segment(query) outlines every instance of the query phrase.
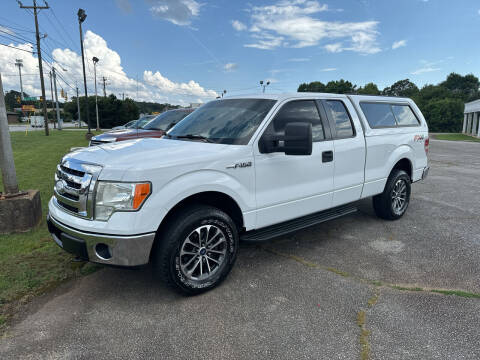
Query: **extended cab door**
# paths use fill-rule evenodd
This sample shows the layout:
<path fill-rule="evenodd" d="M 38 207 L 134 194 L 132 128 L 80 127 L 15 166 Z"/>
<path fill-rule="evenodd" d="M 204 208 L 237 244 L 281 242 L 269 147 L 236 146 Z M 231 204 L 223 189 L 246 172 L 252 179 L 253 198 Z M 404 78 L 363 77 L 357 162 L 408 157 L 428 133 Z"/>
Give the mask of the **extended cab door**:
<path fill-rule="evenodd" d="M 362 127 L 354 108 L 348 99 L 342 98 L 329 98 L 321 101 L 324 107 L 328 118 L 333 138 L 335 167 L 334 172 L 334 190 L 332 206 L 337 206 L 352 202 L 360 199 L 364 183 L 365 161 L 366 157 L 365 140 Z"/>
<path fill-rule="evenodd" d="M 299 100 L 290 100 L 283 103 L 263 132 L 262 136 L 274 133 L 278 135 L 283 135 L 286 124 L 290 122 L 310 122 L 312 126 L 313 143 L 311 156 L 294 156 L 279 152 L 273 153 L 262 153 L 258 146 L 258 142 L 254 147 L 255 161 L 257 213 L 256 228 L 259 228 L 330 208 L 332 204 L 334 167 L 333 146 L 326 117 L 321 105 L 313 99 L 303 99 Z"/>

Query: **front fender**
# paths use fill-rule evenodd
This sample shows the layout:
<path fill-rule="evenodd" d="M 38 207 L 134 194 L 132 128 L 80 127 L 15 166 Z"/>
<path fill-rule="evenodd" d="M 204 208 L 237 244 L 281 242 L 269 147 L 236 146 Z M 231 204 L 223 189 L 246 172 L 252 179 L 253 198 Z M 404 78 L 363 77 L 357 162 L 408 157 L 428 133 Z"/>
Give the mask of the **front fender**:
<path fill-rule="evenodd" d="M 150 207 L 156 204 L 162 204 L 162 215 L 159 220 L 159 225 L 166 214 L 177 204 L 188 197 L 199 193 L 212 191 L 224 193 L 232 198 L 238 205 L 244 216 L 244 223 L 246 228 L 253 227 L 254 219 L 253 211 L 255 209 L 254 178 L 253 174 L 245 176 L 242 180 L 248 180 L 245 184 L 234 177 L 224 172 L 215 170 L 198 170 L 178 176 L 162 186 L 160 190 L 154 193 L 149 200 Z"/>

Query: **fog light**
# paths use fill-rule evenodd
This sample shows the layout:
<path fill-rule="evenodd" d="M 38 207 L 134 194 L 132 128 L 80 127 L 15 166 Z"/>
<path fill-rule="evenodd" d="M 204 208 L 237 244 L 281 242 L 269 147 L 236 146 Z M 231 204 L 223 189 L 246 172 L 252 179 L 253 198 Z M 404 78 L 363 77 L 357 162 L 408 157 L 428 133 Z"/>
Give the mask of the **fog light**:
<path fill-rule="evenodd" d="M 95 250 L 96 254 L 100 259 L 104 260 L 108 260 L 112 257 L 111 252 L 109 246 L 103 243 L 99 243 L 95 245 Z"/>

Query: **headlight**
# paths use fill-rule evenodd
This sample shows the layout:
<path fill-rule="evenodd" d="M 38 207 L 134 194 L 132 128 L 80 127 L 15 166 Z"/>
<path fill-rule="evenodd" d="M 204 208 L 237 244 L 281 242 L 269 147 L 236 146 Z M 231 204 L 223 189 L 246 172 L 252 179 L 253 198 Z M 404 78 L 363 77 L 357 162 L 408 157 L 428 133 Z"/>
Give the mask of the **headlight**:
<path fill-rule="evenodd" d="M 151 183 L 123 183 L 99 181 L 96 194 L 95 203 L 95 220 L 107 221 L 114 212 L 119 211 L 136 211 L 140 208 L 151 192 Z"/>

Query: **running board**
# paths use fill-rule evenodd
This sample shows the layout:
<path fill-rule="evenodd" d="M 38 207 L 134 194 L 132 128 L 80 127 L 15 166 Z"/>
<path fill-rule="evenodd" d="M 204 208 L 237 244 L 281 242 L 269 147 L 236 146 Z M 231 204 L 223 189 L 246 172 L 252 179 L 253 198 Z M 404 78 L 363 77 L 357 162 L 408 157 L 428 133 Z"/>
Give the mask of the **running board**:
<path fill-rule="evenodd" d="M 269 226 L 258 230 L 254 230 L 244 233 L 239 239 L 243 241 L 254 242 L 264 241 L 287 234 L 327 221 L 335 219 L 339 217 L 353 213 L 357 211 L 357 206 L 350 204 L 348 204 L 327 210 L 308 215 L 303 217 L 287 221 L 282 223 Z"/>

